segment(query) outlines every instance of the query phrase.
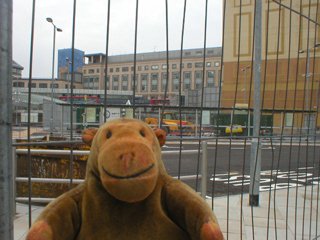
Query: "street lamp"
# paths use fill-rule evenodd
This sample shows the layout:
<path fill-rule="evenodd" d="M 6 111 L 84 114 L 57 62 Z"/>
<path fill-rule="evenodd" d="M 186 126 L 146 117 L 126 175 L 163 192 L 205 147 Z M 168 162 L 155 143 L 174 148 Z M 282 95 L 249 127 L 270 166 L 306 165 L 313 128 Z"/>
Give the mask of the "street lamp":
<path fill-rule="evenodd" d="M 318 107 L 319 102 L 318 104 L 319 100 L 319 80 L 314 81 L 316 82 L 316 106 L 313 107 L 317 109 L 318 112 L 319 105 Z"/>
<path fill-rule="evenodd" d="M 50 136 L 54 135 L 53 134 L 53 108 L 54 90 L 54 77 L 55 53 L 55 37 L 56 31 L 58 32 L 62 32 L 62 29 L 55 27 L 57 26 L 53 23 L 53 19 L 48 17 L 46 20 L 53 25 L 53 52 L 52 69 L 52 81 L 51 86 L 52 90 L 51 95 L 51 111 L 50 128 Z"/>
<path fill-rule="evenodd" d="M 309 107 L 309 77 L 312 76 L 312 73 L 309 73 L 309 67 L 310 63 L 309 65 L 310 59 L 310 50 L 312 50 L 312 49 L 320 46 L 320 42 L 318 43 L 317 43 L 312 47 L 307 50 L 307 59 L 306 74 L 303 75 L 303 77 L 306 77 L 307 86 L 306 87 L 306 92 L 307 90 L 306 96 L 307 94 L 306 101 L 306 109 L 310 108 Z M 306 51 L 302 50 L 300 51 L 299 52 L 299 53 L 303 53 Z"/>
<path fill-rule="evenodd" d="M 307 59 L 306 74 L 302 75 L 302 76 L 306 78 L 306 85 L 307 83 L 306 89 L 307 93 L 306 94 L 306 110 L 310 109 L 309 108 L 309 77 L 313 75 L 312 73 L 309 73 L 310 57 L 310 50 L 312 50 L 312 49 L 320 46 L 320 42 L 318 43 L 317 43 L 313 46 L 307 50 Z M 310 125 L 309 113 L 307 113 L 307 134 L 309 131 L 309 123 Z M 304 50 L 300 50 L 299 53 L 303 53 L 305 52 Z"/>
<path fill-rule="evenodd" d="M 69 82 L 71 82 L 71 78 L 70 80 L 69 74 L 70 76 L 69 72 L 70 74 L 69 69 L 69 63 L 71 66 L 72 67 L 71 63 L 72 65 L 72 63 L 68 57 L 66 57 L 66 62 L 67 72 L 66 76 L 67 84 L 67 91 L 68 97 L 70 93 L 70 103 L 71 101 L 71 94 L 69 90 Z M 71 83 L 70 84 L 70 90 L 71 88 Z"/>
<path fill-rule="evenodd" d="M 247 66 L 247 68 L 243 69 L 240 70 L 245 72 L 245 82 L 244 89 L 241 91 L 244 91 L 244 103 L 247 103 L 246 96 L 247 94 L 246 93 L 247 79 L 247 69 L 248 69 L 252 66 L 248 65 L 250 66 Z"/>
<path fill-rule="evenodd" d="M 244 102 L 246 105 L 247 101 L 247 94 L 246 90 L 247 82 L 247 69 L 251 68 L 251 66 L 249 65 L 244 69 L 242 69 L 240 70 L 245 72 L 245 80 L 244 89 L 241 91 L 244 91 Z M 248 137 L 250 137 L 250 112 L 249 112 L 248 117 Z M 249 104 L 248 105 L 249 107 Z M 249 111 L 249 108 L 248 110 Z"/>

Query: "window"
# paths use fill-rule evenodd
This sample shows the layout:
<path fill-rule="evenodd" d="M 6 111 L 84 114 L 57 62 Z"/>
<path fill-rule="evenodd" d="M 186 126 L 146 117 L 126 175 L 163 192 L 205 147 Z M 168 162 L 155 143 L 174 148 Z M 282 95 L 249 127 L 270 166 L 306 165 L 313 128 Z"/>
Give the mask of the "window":
<path fill-rule="evenodd" d="M 215 68 L 216 67 L 219 67 L 220 65 L 220 61 L 219 63 L 218 61 L 214 63 Z"/>
<path fill-rule="evenodd" d="M 197 90 L 201 89 L 202 85 L 202 81 L 203 73 L 202 71 L 196 71 L 195 74 L 195 89 L 197 89 Z"/>
<path fill-rule="evenodd" d="M 191 52 L 185 52 L 184 56 L 185 55 L 186 56 L 190 56 L 191 54 Z"/>
<path fill-rule="evenodd" d="M 113 68 L 110 68 L 110 73 L 114 72 L 113 71 Z"/>
<path fill-rule="evenodd" d="M 175 69 L 177 68 L 177 64 L 172 64 L 172 68 Z"/>
<path fill-rule="evenodd" d="M 99 69 L 96 69 L 96 72 L 99 73 Z"/>
<path fill-rule="evenodd" d="M 191 88 L 191 73 L 189 70 L 188 72 L 184 72 L 184 79 L 183 83 L 184 91 L 192 89 Z"/>
<path fill-rule="evenodd" d="M 129 67 L 122 67 L 122 72 L 126 72 L 129 71 Z"/>
<path fill-rule="evenodd" d="M 187 63 L 187 68 L 192 68 L 192 63 Z"/>
<path fill-rule="evenodd" d="M 84 88 L 87 89 L 98 89 L 99 87 L 99 77 L 97 76 L 91 76 L 87 77 L 84 77 Z"/>
<path fill-rule="evenodd" d="M 167 69 L 167 65 L 165 63 L 163 66 L 162 64 L 162 69 Z"/>
<path fill-rule="evenodd" d="M 65 89 L 68 89 L 69 87 L 69 85 L 67 84 L 65 84 Z"/>
<path fill-rule="evenodd" d="M 84 74 L 86 74 L 86 70 L 84 70 Z"/>
<path fill-rule="evenodd" d="M 147 92 L 148 90 L 148 74 L 141 74 L 141 92 Z"/>
<path fill-rule="evenodd" d="M 211 62 L 207 62 L 206 65 L 207 67 L 211 67 Z"/>
<path fill-rule="evenodd" d="M 181 68 L 184 68 L 184 63 L 182 63 Z"/>
<path fill-rule="evenodd" d="M 47 83 L 39 83 L 39 88 L 47 88 Z"/>
<path fill-rule="evenodd" d="M 24 82 L 14 82 L 13 85 L 13 87 L 24 87 Z"/>
<path fill-rule="evenodd" d="M 167 90 L 168 90 L 168 86 L 166 85 L 167 81 L 167 73 L 162 73 L 161 82 L 161 91 L 165 92 L 164 91 L 166 90 L 166 86 L 167 86 Z"/>
<path fill-rule="evenodd" d="M 286 122 L 286 126 L 288 127 L 292 127 L 293 123 L 293 113 L 286 113 L 285 118 Z"/>
<path fill-rule="evenodd" d="M 207 54 L 213 54 L 214 52 L 214 50 L 209 50 L 208 49 Z"/>
<path fill-rule="evenodd" d="M 152 65 L 151 68 L 153 70 L 158 70 L 159 68 L 159 66 L 157 65 Z"/>
<path fill-rule="evenodd" d="M 149 66 L 147 64 L 145 67 L 145 70 L 148 70 L 149 68 Z"/>
<path fill-rule="evenodd" d="M 88 71 L 89 75 L 90 73 L 94 73 L 94 69 L 89 69 Z"/>
<path fill-rule="evenodd" d="M 142 70 L 142 66 L 138 66 L 138 71 L 141 71 Z"/>
<path fill-rule="evenodd" d="M 209 70 L 211 71 L 207 71 L 207 87 L 213 87 L 214 85 L 214 83 L 215 71 Z"/>
<path fill-rule="evenodd" d="M 195 67 L 203 67 L 203 63 L 201 62 L 197 62 L 196 64 L 195 62 Z"/>
<path fill-rule="evenodd" d="M 84 77 L 84 88 L 87 89 L 89 85 L 90 79 L 89 81 L 90 77 Z M 67 86 L 68 86 L 68 85 L 67 84 Z"/>
<path fill-rule="evenodd" d="M 134 66 L 132 66 L 131 69 L 131 71 L 134 71 Z"/>
<path fill-rule="evenodd" d="M 94 78 L 94 82 L 93 86 L 94 84 L 94 89 L 98 89 L 99 87 L 99 78 L 100 77 L 96 76 Z M 75 88 L 74 86 L 73 88 Z"/>
<path fill-rule="evenodd" d="M 53 88 L 59 88 L 59 84 L 55 83 L 56 84 L 53 84 L 54 87 Z M 50 88 L 52 88 L 52 83 L 50 84 Z M 33 87 L 32 84 L 31 87 Z M 34 85 L 34 87 L 35 87 L 35 86 Z"/>
<path fill-rule="evenodd" d="M 202 56 L 202 51 L 196 51 L 196 55 L 200 56 L 201 54 Z"/>
<path fill-rule="evenodd" d="M 113 87 L 112 89 L 115 90 L 119 90 L 119 75 L 113 75 L 113 79 L 112 83 Z"/>
<path fill-rule="evenodd" d="M 134 86 L 133 88 L 134 84 L 134 74 L 132 74 L 131 77 L 131 86 L 132 92 L 134 90 Z M 138 87 L 138 74 L 136 74 L 135 85 L 135 91 L 137 91 Z"/>
<path fill-rule="evenodd" d="M 110 76 L 108 74 L 107 79 L 107 90 L 111 89 L 110 88 Z"/>
<path fill-rule="evenodd" d="M 122 90 L 127 91 L 128 89 L 128 74 L 124 74 L 126 75 L 122 75 Z"/>
<path fill-rule="evenodd" d="M 21 74 L 21 69 L 13 68 L 12 69 L 12 73 L 19 74 Z"/>
<path fill-rule="evenodd" d="M 116 68 L 116 72 L 120 72 L 120 68 Z"/>
<path fill-rule="evenodd" d="M 179 89 L 179 79 L 180 73 L 178 72 L 173 72 L 172 75 L 172 91 L 178 91 Z"/>
<path fill-rule="evenodd" d="M 151 76 L 151 91 L 158 91 L 158 73 L 152 73 Z"/>

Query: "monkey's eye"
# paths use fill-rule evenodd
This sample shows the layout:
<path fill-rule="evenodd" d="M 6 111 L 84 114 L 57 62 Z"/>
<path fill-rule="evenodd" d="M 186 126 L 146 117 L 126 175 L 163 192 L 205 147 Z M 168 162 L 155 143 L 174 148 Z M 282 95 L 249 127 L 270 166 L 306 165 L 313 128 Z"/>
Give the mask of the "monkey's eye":
<path fill-rule="evenodd" d="M 145 137 L 145 134 L 141 129 L 140 134 L 141 136 Z"/>
<path fill-rule="evenodd" d="M 110 138 L 112 136 L 112 132 L 108 132 L 106 136 L 108 137 L 106 138 Z"/>

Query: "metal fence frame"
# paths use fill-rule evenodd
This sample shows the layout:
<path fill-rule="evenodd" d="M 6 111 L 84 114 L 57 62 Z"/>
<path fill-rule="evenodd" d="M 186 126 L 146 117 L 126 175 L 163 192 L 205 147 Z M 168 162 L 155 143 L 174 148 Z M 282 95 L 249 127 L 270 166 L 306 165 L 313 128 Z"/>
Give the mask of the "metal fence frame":
<path fill-rule="evenodd" d="M 1 107 L 1 111 L 0 132 L 3 139 L 0 143 L 1 154 L 0 165 L 0 198 L 5 203 L 0 206 L 0 238 L 9 239 L 13 239 L 13 206 L 15 201 L 28 202 L 29 212 L 29 226 L 31 226 L 31 203 L 35 200 L 31 196 L 32 191 L 31 186 L 31 182 L 48 182 L 69 183 L 72 189 L 73 183 L 77 183 L 82 180 L 74 180 L 72 175 L 73 163 L 73 156 L 85 153 L 73 150 L 73 144 L 69 142 L 65 144 L 70 144 L 70 151 L 59 151 L 59 154 L 65 154 L 70 155 L 70 170 L 71 175 L 69 180 L 57 179 L 34 179 L 31 175 L 31 155 L 35 153 L 56 153 L 52 150 L 33 150 L 30 135 L 31 84 L 29 88 L 28 115 L 28 124 L 27 128 L 28 136 L 27 142 L 28 149 L 24 150 L 18 149 L 11 150 L 11 146 L 19 146 L 11 143 L 12 139 L 10 134 L 12 123 L 12 106 L 11 97 L 12 89 L 11 82 L 12 78 L 11 74 L 12 48 L 12 0 L 7 1 L 0 0 L 0 36 L 6 36 L 1 38 L 0 47 L 5 50 L 0 52 L 0 74 L 3 78 L 0 89 Z M 261 31 L 262 1 L 255 0 L 254 39 L 254 47 L 253 49 L 255 54 L 252 58 L 253 67 L 251 69 L 254 73 L 254 88 L 254 99 L 255 103 L 254 108 L 247 112 L 253 111 L 255 118 L 255 125 L 248 127 L 252 128 L 254 133 L 252 137 L 235 137 L 244 141 L 244 148 L 248 145 L 247 141 L 251 140 L 251 162 L 250 166 L 251 178 L 250 192 L 249 202 L 251 206 L 252 216 L 252 234 L 254 240 L 254 206 L 259 206 L 259 184 L 261 169 L 261 139 L 266 138 L 260 135 L 260 118 L 263 110 L 260 103 L 261 99 L 259 94 L 261 87 Z M 310 130 L 310 119 L 309 114 L 315 112 L 318 118 L 319 102 L 318 98 L 316 111 L 311 110 L 309 105 L 305 108 L 299 111 L 295 109 L 291 111 L 295 113 L 300 111 L 301 114 L 307 114 L 307 127 L 300 126 L 299 134 L 293 134 L 293 127 L 288 129 L 292 131 L 287 135 L 284 134 L 284 119 L 281 119 L 281 132 L 279 136 L 269 136 L 268 138 L 273 146 L 275 139 L 279 139 L 281 147 L 285 137 L 289 138 L 291 146 L 293 145 L 293 138 L 296 137 L 300 148 L 302 141 L 306 140 L 307 148 L 314 147 L 314 154 L 319 147 L 317 140 L 318 132 Z M 182 137 L 177 139 L 180 143 L 180 151 L 174 151 L 179 157 L 179 171 L 181 167 L 181 155 L 184 153 L 200 153 L 200 142 L 202 145 L 202 161 L 200 161 L 200 155 L 198 155 L 198 167 L 197 171 L 202 174 L 191 177 L 197 179 L 202 177 L 201 186 L 201 196 L 206 198 L 207 162 L 207 139 L 201 138 L 194 138 L 199 144 L 199 151 L 187 152 L 181 150 L 182 143 L 185 139 Z M 29 177 L 25 178 L 13 177 L 16 170 L 15 162 L 7 161 L 15 158 L 16 153 L 28 153 L 28 167 Z M 16 181 L 28 182 L 29 188 L 29 198 L 16 198 L 14 191 L 13 191 Z M 31 83 L 32 74 L 34 36 L 35 6 L 35 0 L 33 0 L 30 54 L 30 58 L 29 83 Z M 269 1 L 279 5 L 279 9 L 284 8 L 292 14 L 299 14 L 301 18 L 307 19 L 318 27 L 319 23 L 313 20 L 308 16 L 291 8 L 280 1 L 271 0 Z M 136 5 L 134 56 L 134 76 L 136 76 L 137 32 L 138 26 L 139 1 L 137 0 Z M 316 220 L 315 239 L 319 239 L 318 232 L 319 194 L 319 183 L 314 187 L 317 191 L 316 206 L 317 219 Z M 76 0 L 74 0 L 73 12 L 72 53 L 72 58 L 74 58 L 74 42 L 76 18 Z M 109 25 L 110 19 L 110 0 L 108 0 L 107 32 L 106 56 L 108 56 Z M 166 1 L 166 18 L 167 62 L 167 66 L 169 66 L 168 52 L 168 2 Z M 206 0 L 206 6 L 204 23 L 205 31 L 203 49 L 206 50 L 207 17 L 207 13 L 208 0 Z M 182 54 L 186 6 L 186 0 L 184 3 L 184 12 L 182 25 L 181 52 Z M 230 197 L 228 194 L 227 199 L 228 206 L 227 213 L 227 238 L 229 238 L 229 215 Z M 229 151 L 228 174 L 228 184 L 230 181 L 231 175 L 230 171 L 231 157 Z M 271 178 L 274 170 L 277 174 L 279 170 L 279 165 L 275 167 L 272 161 Z M 202 136 L 202 116 L 200 113 L 199 130 L 199 135 Z M 268 207 L 270 207 L 272 193 L 276 199 L 276 187 L 273 193 L 270 191 Z M 203 105 L 203 94 L 201 100 L 201 106 L 197 109 L 201 112 L 206 109 Z M 315 157 L 309 161 L 315 165 L 319 163 L 319 159 Z M 71 130 L 74 124 L 72 112 L 71 110 L 70 118 Z M 204 53 L 203 60 L 203 74 L 205 71 L 205 66 L 206 56 Z M 221 137 L 209 138 L 218 145 L 218 141 Z M 234 136 L 224 137 L 229 141 L 231 146 Z M 133 97 L 133 115 L 137 108 L 135 101 Z M 289 189 L 288 187 L 287 196 L 287 214 L 288 216 Z M 243 211 L 242 205 L 244 200 L 242 191 L 240 213 Z M 283 109 L 278 111 L 282 113 L 290 113 L 289 109 Z M 71 78 L 71 86 L 74 81 L 74 72 L 72 69 Z M 181 113 L 183 108 L 180 103 L 178 109 L 181 120 Z M 38 199 L 37 202 L 47 202 L 52 199 Z M 309 71 L 309 49 L 308 47 L 307 68 Z M 73 130 L 70 133 L 70 140 L 74 139 Z M 242 1 L 240 1 L 240 17 L 242 12 Z M 224 1 L 224 14 L 228 1 Z M 72 109 L 74 105 L 72 97 L 70 107 Z M 311 223 L 309 224 L 310 232 L 309 239 L 311 239 Z M 182 75 L 182 69 L 180 66 L 180 83 Z M 222 75 L 220 75 L 220 90 L 222 82 Z M 271 113 L 275 114 L 277 110 L 271 109 Z M 214 207 L 214 190 L 212 200 L 212 204 Z M 166 106 L 162 105 L 162 115 Z M 241 32 L 241 25 L 239 28 L 239 40 Z M 168 70 L 167 70 L 167 85 L 169 77 Z M 56 144 L 53 142 L 47 142 L 44 144 Z M 104 107 L 107 108 L 107 103 L 105 99 Z M 179 96 L 181 96 L 181 86 L 179 89 Z M 315 169 L 318 173 L 320 176 L 320 169 Z M 298 195 L 296 195 L 294 200 L 298 201 Z M 217 175 L 214 169 L 213 178 Z M 108 70 L 108 60 L 105 65 Z M 308 76 L 308 72 L 305 77 L 308 82 Z M 202 84 L 202 93 L 204 90 L 204 84 Z M 219 114 L 222 108 L 217 108 Z M 224 49 L 223 47 L 222 60 L 224 56 Z M 107 91 L 105 87 L 105 96 L 107 96 Z M 281 152 L 278 157 L 280 163 Z M 319 0 L 317 0 L 317 8 L 319 5 Z M 215 162 L 217 159 L 217 152 L 215 156 Z M 268 234 L 270 225 L 268 221 Z M 238 64 L 240 61 L 240 55 L 239 53 Z M 219 94 L 219 103 L 220 101 L 221 94 Z M 107 81 L 107 77 L 105 77 L 105 84 Z M 71 88 L 71 95 L 73 92 L 73 88 Z M 276 222 L 275 224 L 276 233 L 277 231 Z M 229 108 L 230 111 L 236 108 Z M 216 186 L 213 183 L 213 190 Z M 306 157 L 308 160 L 308 151 Z M 200 172 L 200 163 L 202 163 Z M 297 231 L 294 236 L 297 237 Z M 164 92 L 166 97 L 167 91 Z M 309 217 L 311 222 L 312 216 Z M 240 46 L 238 50 L 240 54 Z M 219 124 L 215 127 L 219 128 Z M 309 85 L 304 88 L 309 88 Z M 287 231 L 286 238 L 288 238 Z M 243 168 L 242 172 L 244 176 Z M 304 190 L 306 192 L 306 186 Z"/>

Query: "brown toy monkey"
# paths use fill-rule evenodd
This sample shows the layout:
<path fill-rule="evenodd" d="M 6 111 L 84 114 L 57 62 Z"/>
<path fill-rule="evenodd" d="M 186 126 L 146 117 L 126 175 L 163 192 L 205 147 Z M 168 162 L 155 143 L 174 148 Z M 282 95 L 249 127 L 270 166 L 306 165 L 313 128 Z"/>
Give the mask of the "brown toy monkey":
<path fill-rule="evenodd" d="M 158 129 L 153 131 L 147 124 L 135 119 L 123 118 L 107 122 L 99 129 L 92 128 L 84 131 L 83 140 L 89 144 L 92 142 L 90 154 L 87 165 L 86 179 L 82 184 L 62 195 L 48 205 L 32 226 L 28 233 L 27 240 L 53 239 L 58 240 L 68 239 L 89 240 L 98 240 L 102 239 L 113 240 L 186 240 L 190 239 L 213 240 L 224 239 L 215 216 L 207 203 L 193 190 L 185 184 L 169 176 L 166 172 L 161 159 L 161 146 L 165 143 L 166 137 L 164 131 Z"/>

